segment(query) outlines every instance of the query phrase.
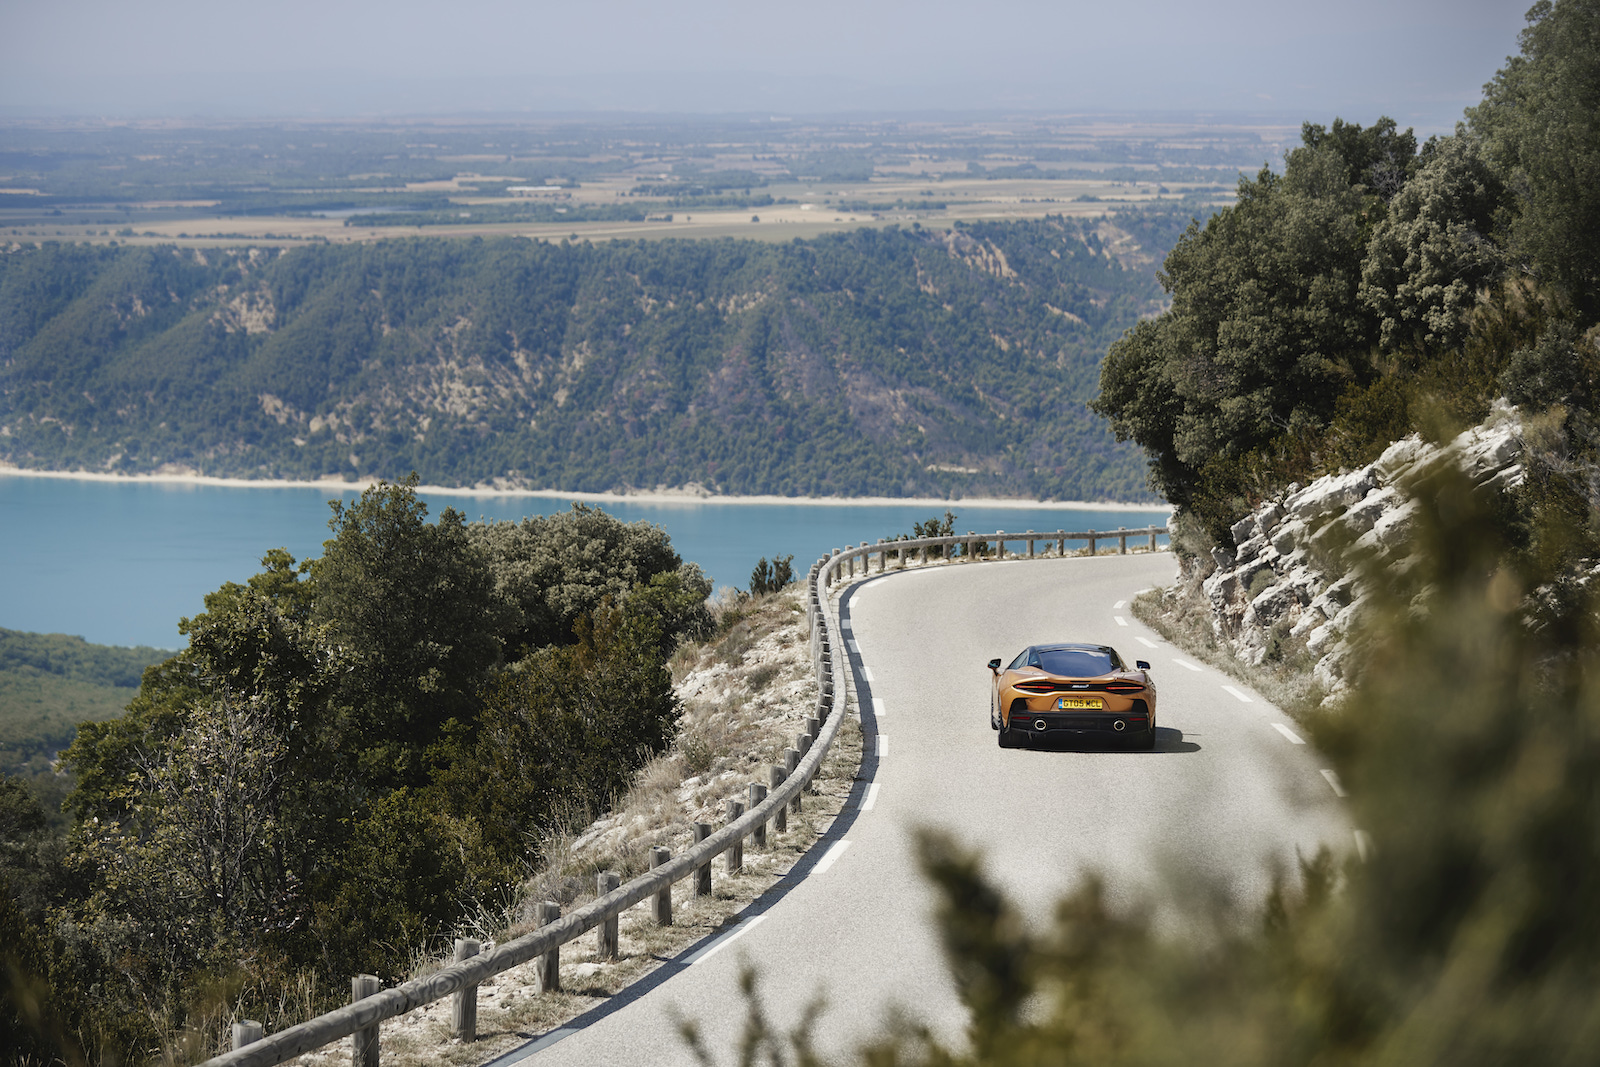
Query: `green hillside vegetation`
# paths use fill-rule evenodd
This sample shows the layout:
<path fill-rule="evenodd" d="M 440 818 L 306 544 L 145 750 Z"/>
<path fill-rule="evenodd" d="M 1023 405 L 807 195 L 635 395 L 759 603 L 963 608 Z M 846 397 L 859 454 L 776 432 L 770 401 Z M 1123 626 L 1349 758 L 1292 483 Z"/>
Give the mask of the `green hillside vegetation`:
<path fill-rule="evenodd" d="M 1229 524 L 1292 482 L 1372 461 L 1390 442 L 1416 430 L 1435 440 L 1480 420 L 1496 397 L 1505 395 L 1531 415 L 1546 413 L 1559 432 L 1546 449 L 1548 474 L 1532 479 L 1530 507 L 1583 514 L 1597 502 L 1592 491 L 1561 473 L 1576 458 L 1595 455 L 1600 362 L 1600 61 L 1593 3 L 1536 4 L 1518 56 L 1500 71 L 1454 135 L 1419 143 L 1386 118 L 1366 128 L 1336 120 L 1330 128 L 1308 123 L 1282 174 L 1266 170 L 1239 183 L 1238 202 L 1185 231 L 1166 260 L 1161 278 L 1172 299 L 1169 311 L 1140 323 L 1109 349 L 1094 408 L 1109 417 L 1119 438 L 1138 442 L 1149 452 L 1152 486 L 1224 545 Z"/>
<path fill-rule="evenodd" d="M 265 554 L 262 572 L 209 594 L 204 613 L 181 622 L 189 647 L 145 672 L 125 715 L 81 725 L 63 758 L 76 783 L 65 803 L 73 825 L 62 835 L 16 778 L 0 779 L 0 943 L 11 966 L 5 1038 L 103 1063 L 141 1060 L 150 1048 L 181 1055 L 189 1016 L 225 990 L 250 989 L 247 1000 L 314 988 L 317 1011 L 333 1006 L 344 974 L 369 971 L 392 979 L 479 909 L 498 910 L 551 831 L 604 809 L 675 735 L 680 711 L 666 662 L 680 639 L 710 635 L 709 583 L 694 564 L 683 564 L 661 529 L 584 507 L 516 523 L 468 523 L 450 508 L 430 523 L 411 483 L 380 484 L 334 512 L 322 557 L 298 562 L 281 548 Z M 18 642 L 15 658 L 127 682 L 130 664 L 52 640 Z M 44 1010 L 44 1022 L 27 1025 L 26 1001 Z"/>
<path fill-rule="evenodd" d="M 81 723 L 110 719 L 120 714 L 137 692 L 143 670 L 170 657 L 170 652 L 147 647 L 129 648 L 93 645 L 76 636 L 27 633 L 0 628 L 0 773 L 27 780 L 45 810 L 53 813 L 60 805 L 71 780 L 54 768 L 56 753 L 68 747 Z"/>
<path fill-rule="evenodd" d="M 1139 238 L 1109 222 L 1063 219 L 964 226 L 954 231 L 868 230 L 779 245 L 735 240 L 540 244 L 521 240 L 415 240 L 261 253 L 49 245 L 0 253 L 0 458 L 23 467 L 143 472 L 172 467 L 243 477 L 401 476 L 414 469 L 427 484 L 502 483 L 541 488 L 604 490 L 701 484 L 716 492 L 798 495 L 990 495 L 1055 499 L 1149 499 L 1137 448 L 1117 442 L 1089 408 L 1105 347 L 1162 300 L 1153 270 L 1168 240 L 1192 217 L 1148 210 L 1129 219 Z"/>

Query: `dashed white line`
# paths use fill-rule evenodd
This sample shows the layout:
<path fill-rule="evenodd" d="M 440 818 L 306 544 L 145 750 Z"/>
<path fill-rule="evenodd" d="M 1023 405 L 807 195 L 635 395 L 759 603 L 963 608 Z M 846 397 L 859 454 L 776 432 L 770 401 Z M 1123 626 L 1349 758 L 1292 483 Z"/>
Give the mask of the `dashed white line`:
<path fill-rule="evenodd" d="M 1347 796 L 1346 790 L 1344 789 L 1336 772 L 1331 769 L 1323 769 L 1320 773 L 1326 780 L 1337 797 L 1342 798 Z"/>
<path fill-rule="evenodd" d="M 860 650 L 856 641 L 852 639 L 847 639 L 846 644 L 849 651 L 857 655 L 860 655 Z"/>
<path fill-rule="evenodd" d="M 693 960 L 692 966 L 705 962 L 732 942 L 743 936 L 766 918 L 766 913 L 752 917 L 739 924 L 737 928 L 726 936 L 703 952 Z M 827 863 L 826 856 L 823 862 Z M 819 862 L 818 869 L 822 866 Z"/>
<path fill-rule="evenodd" d="M 848 619 L 841 619 L 839 625 L 840 629 L 843 630 L 848 631 L 852 629 L 852 622 Z"/>
<path fill-rule="evenodd" d="M 866 682 L 870 684 L 873 682 L 873 675 L 869 667 L 863 665 L 862 670 L 863 676 Z"/>
<path fill-rule="evenodd" d="M 887 756 L 888 748 L 888 740 L 885 734 L 880 733 L 877 735 L 876 754 L 880 760 Z"/>
<path fill-rule="evenodd" d="M 1122 609 L 1126 606 L 1127 602 L 1126 600 L 1120 600 L 1114 604 L 1114 610 L 1118 610 Z"/>
<path fill-rule="evenodd" d="M 874 808 L 882 783 L 874 782 L 869 787 L 860 805 L 860 811 L 868 811 Z"/>
<path fill-rule="evenodd" d="M 875 717 L 880 719 L 885 716 L 886 710 L 883 698 L 873 697 L 872 702 L 873 712 Z"/>
<path fill-rule="evenodd" d="M 1233 686 L 1225 685 L 1221 687 L 1243 703 L 1253 703 L 1252 698 Z"/>
<path fill-rule="evenodd" d="M 1274 728 L 1293 744 L 1300 745 L 1306 744 L 1304 739 L 1300 737 L 1286 725 L 1279 723 L 1272 723 Z"/>
<path fill-rule="evenodd" d="M 1174 658 L 1173 662 L 1179 666 L 1192 671 L 1201 672 L 1203 668 L 1180 658 Z"/>
<path fill-rule="evenodd" d="M 1151 641 L 1141 636 L 1140 636 L 1135 639 L 1148 648 L 1154 649 L 1158 647 L 1157 643 Z"/>
<path fill-rule="evenodd" d="M 813 869 L 812 874 L 819 875 L 825 873 L 839 858 L 852 842 L 842 839 L 834 843 Z"/>
<path fill-rule="evenodd" d="M 1121 616 L 1114 616 L 1115 621 L 1118 626 L 1126 627 L 1128 624 L 1125 618 Z"/>

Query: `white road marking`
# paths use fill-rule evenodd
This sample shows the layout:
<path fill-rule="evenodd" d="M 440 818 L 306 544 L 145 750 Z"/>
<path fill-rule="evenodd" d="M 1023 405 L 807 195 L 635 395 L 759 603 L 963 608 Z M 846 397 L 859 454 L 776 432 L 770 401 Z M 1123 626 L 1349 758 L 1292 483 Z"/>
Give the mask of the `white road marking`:
<path fill-rule="evenodd" d="M 1221 687 L 1243 703 L 1253 703 L 1252 698 L 1233 686 L 1225 685 Z"/>
<path fill-rule="evenodd" d="M 825 873 L 839 858 L 852 842 L 842 839 L 833 844 L 827 852 L 812 870 L 812 874 L 819 875 Z"/>
<path fill-rule="evenodd" d="M 1179 666 L 1189 670 L 1199 672 L 1203 670 L 1201 667 L 1182 659 L 1176 658 L 1172 661 Z"/>
<path fill-rule="evenodd" d="M 870 785 L 860 806 L 860 811 L 868 811 L 874 808 L 881 787 L 881 783 L 875 782 Z"/>
<path fill-rule="evenodd" d="M 852 639 L 847 639 L 846 644 L 850 652 L 860 656 L 860 650 L 856 641 Z"/>
<path fill-rule="evenodd" d="M 1300 745 L 1306 744 L 1304 740 L 1288 727 L 1280 723 L 1272 723 L 1274 728 L 1293 744 Z"/>
<path fill-rule="evenodd" d="M 888 741 L 886 735 L 879 733 L 877 736 L 877 743 L 876 750 L 878 758 L 882 759 L 886 757 L 888 750 Z"/>
<path fill-rule="evenodd" d="M 863 665 L 862 670 L 863 676 L 866 682 L 870 684 L 873 682 L 873 675 L 869 667 Z"/>
<path fill-rule="evenodd" d="M 1114 616 L 1116 624 L 1122 627 L 1126 627 L 1128 624 L 1125 618 L 1121 616 Z"/>
<path fill-rule="evenodd" d="M 1372 851 L 1372 845 L 1370 837 L 1364 830 L 1353 830 L 1353 835 L 1358 856 L 1363 862 L 1367 861 Z"/>
<path fill-rule="evenodd" d="M 1118 610 L 1122 609 L 1126 606 L 1127 602 L 1126 600 L 1120 600 L 1114 604 L 1114 610 Z"/>
<path fill-rule="evenodd" d="M 852 625 L 850 619 L 842 619 L 839 624 L 840 628 L 847 631 L 852 629 Z"/>
<path fill-rule="evenodd" d="M 1135 639 L 1148 648 L 1154 649 L 1159 647 L 1157 644 L 1141 636 Z"/>
<path fill-rule="evenodd" d="M 882 698 L 872 697 L 872 703 L 874 716 L 878 718 L 884 717 L 886 713 L 885 705 Z"/>
<path fill-rule="evenodd" d="M 752 917 L 739 924 L 737 928 L 726 936 L 703 952 L 693 960 L 693 964 L 699 964 L 705 962 L 732 942 L 743 936 L 766 918 L 766 913 Z"/>
<path fill-rule="evenodd" d="M 1331 769 L 1323 769 L 1320 773 L 1325 778 L 1337 797 L 1342 798 L 1347 796 L 1346 790 L 1343 787 L 1336 772 Z"/>

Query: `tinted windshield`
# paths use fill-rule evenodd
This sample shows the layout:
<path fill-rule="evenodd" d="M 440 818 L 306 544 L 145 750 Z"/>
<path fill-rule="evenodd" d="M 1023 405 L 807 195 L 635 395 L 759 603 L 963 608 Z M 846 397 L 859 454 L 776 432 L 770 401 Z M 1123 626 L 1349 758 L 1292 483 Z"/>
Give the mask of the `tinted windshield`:
<path fill-rule="evenodd" d="M 1119 666 L 1112 654 L 1106 651 L 1077 649 L 1038 650 L 1030 664 L 1053 674 L 1074 677 L 1090 677 L 1102 675 L 1110 672 Z"/>

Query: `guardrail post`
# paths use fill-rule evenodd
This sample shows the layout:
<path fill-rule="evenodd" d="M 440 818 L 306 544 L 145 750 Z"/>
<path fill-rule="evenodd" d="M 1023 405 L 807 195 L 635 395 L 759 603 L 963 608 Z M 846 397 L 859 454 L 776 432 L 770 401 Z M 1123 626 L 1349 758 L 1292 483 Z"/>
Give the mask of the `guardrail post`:
<path fill-rule="evenodd" d="M 968 539 L 965 544 L 965 556 L 967 561 L 970 562 L 976 554 L 975 531 L 967 531 Z"/>
<path fill-rule="evenodd" d="M 673 924 L 671 889 L 670 883 L 657 892 L 654 899 L 654 919 L 658 926 L 669 926 Z M 654 869 L 669 862 L 671 858 L 671 850 L 664 846 L 653 846 L 650 853 L 651 868 Z"/>
<path fill-rule="evenodd" d="M 821 725 L 821 718 L 813 716 L 806 718 L 805 723 L 807 732 L 813 742 L 820 735 Z"/>
<path fill-rule="evenodd" d="M 709 896 L 712 892 L 712 877 L 711 862 L 709 861 L 695 869 L 695 896 Z M 694 822 L 693 827 L 694 840 L 696 845 L 710 837 L 713 831 L 709 824 L 702 822 Z"/>
<path fill-rule="evenodd" d="M 1063 536 L 1058 539 L 1058 544 L 1057 548 L 1058 552 L 1058 556 L 1064 558 L 1065 554 L 1065 537 Z"/>
<path fill-rule="evenodd" d="M 1091 535 L 1088 539 L 1089 545 L 1089 554 L 1091 557 L 1097 555 L 1097 537 L 1092 535 L 1096 532 L 1094 531 L 1090 531 Z"/>
<path fill-rule="evenodd" d="M 602 959 L 616 959 L 619 955 L 619 916 L 614 913 L 601 923 L 598 929 L 597 955 Z M 620 873 L 611 871 L 596 873 L 597 895 L 602 897 L 618 888 L 620 884 Z"/>
<path fill-rule="evenodd" d="M 772 825 L 774 833 L 781 833 L 787 830 L 787 805 L 781 805 L 775 810 L 772 821 Z M 769 789 L 774 792 L 780 787 L 786 777 L 785 769 L 777 766 L 769 766 Z"/>
<path fill-rule="evenodd" d="M 353 1036 L 353 1067 L 379 1067 L 379 1027 L 377 1023 L 357 1031 Z M 376 975 L 362 974 L 351 977 L 351 1003 L 377 994 L 381 988 L 381 981 Z"/>
<path fill-rule="evenodd" d="M 1157 533 L 1158 527 L 1153 526 L 1149 528 L 1149 551 L 1154 552 L 1157 548 Z"/>
<path fill-rule="evenodd" d="M 802 754 L 798 748 L 790 748 L 785 751 L 785 777 L 792 776 L 796 771 Z M 797 814 L 801 811 L 801 796 L 798 790 L 790 802 L 790 809 Z"/>
<path fill-rule="evenodd" d="M 919 546 L 919 564 L 926 565 L 928 558 L 928 545 L 925 543 Z"/>
<path fill-rule="evenodd" d="M 878 541 L 879 548 L 878 557 L 878 571 L 880 574 L 885 572 L 888 549 L 883 547 L 885 544 L 885 539 L 880 538 Z"/>
<path fill-rule="evenodd" d="M 453 1036 L 464 1042 L 473 1042 L 476 1038 L 477 1006 L 478 985 L 463 987 L 453 995 L 451 1017 Z M 455 939 L 453 948 L 452 963 L 460 963 L 480 953 L 482 944 L 476 939 Z"/>
<path fill-rule="evenodd" d="M 1005 541 L 1001 539 L 997 541 L 997 559 L 1003 560 L 1005 557 Z"/>
<path fill-rule="evenodd" d="M 760 803 L 766 799 L 768 791 L 765 785 L 753 782 L 748 785 L 750 810 L 754 810 Z M 767 845 L 767 825 L 765 820 L 753 829 L 752 840 L 754 847 L 764 849 Z"/>
<path fill-rule="evenodd" d="M 559 962 L 560 952 L 559 946 L 537 958 L 534 970 L 536 992 L 552 992 L 560 990 Z M 543 927 L 557 921 L 561 915 L 559 903 L 548 901 L 539 903 L 536 910 L 537 926 Z"/>
<path fill-rule="evenodd" d="M 1030 559 L 1035 558 L 1035 540 L 1030 537 L 1027 541 L 1027 557 Z M 1030 529 L 1029 534 L 1034 533 Z"/>
<path fill-rule="evenodd" d="M 231 1029 L 232 1049 L 237 1050 L 261 1040 L 264 1036 L 264 1028 L 261 1022 L 250 1020 L 241 1020 L 233 1023 Z"/>
<path fill-rule="evenodd" d="M 735 841 L 726 852 L 726 872 L 731 876 L 739 874 L 742 870 L 743 862 L 743 842 L 742 838 Z M 745 810 L 744 802 L 729 799 L 726 803 L 727 823 L 731 824 L 743 815 Z"/>
<path fill-rule="evenodd" d="M 1127 527 L 1119 527 L 1120 534 L 1119 538 L 1120 544 L 1120 554 L 1127 555 Z"/>

